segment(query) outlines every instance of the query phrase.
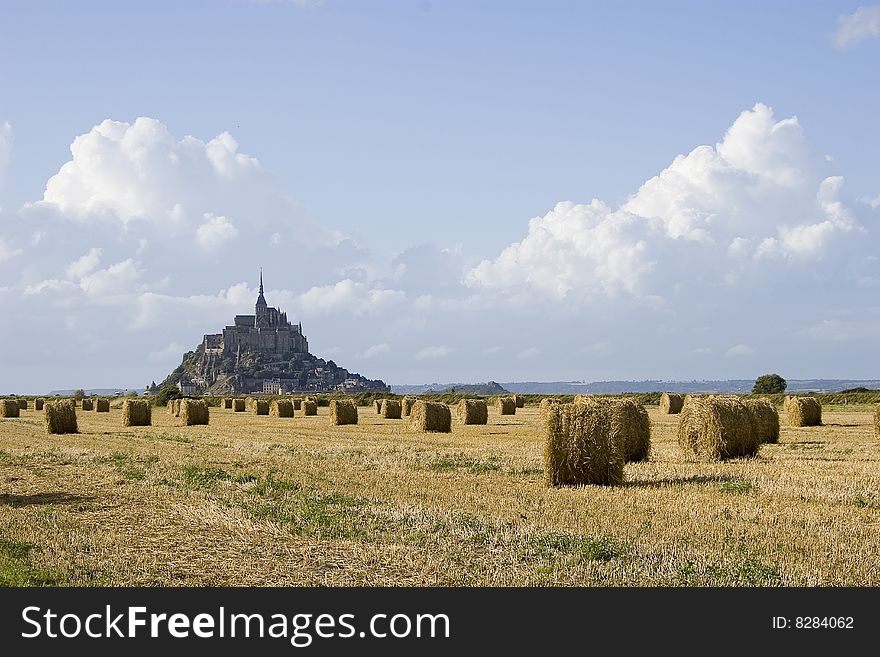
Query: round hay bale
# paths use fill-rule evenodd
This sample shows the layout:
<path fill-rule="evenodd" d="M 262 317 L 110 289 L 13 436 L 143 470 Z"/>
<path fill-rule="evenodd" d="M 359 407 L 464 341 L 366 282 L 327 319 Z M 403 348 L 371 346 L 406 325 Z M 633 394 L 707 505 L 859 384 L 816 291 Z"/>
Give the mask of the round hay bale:
<path fill-rule="evenodd" d="M 759 440 L 763 443 L 777 443 L 779 439 L 780 428 L 779 415 L 775 406 L 766 398 L 758 399 L 745 399 L 743 402 L 750 412 L 757 431 Z"/>
<path fill-rule="evenodd" d="M 78 426 L 77 422 L 76 409 L 71 400 L 59 400 L 55 401 L 46 402 L 44 406 L 45 418 L 45 425 L 48 434 L 57 434 L 78 433 Z"/>
<path fill-rule="evenodd" d="M 344 399 L 346 400 L 331 400 L 329 406 L 329 413 L 331 424 L 336 426 L 354 424 L 358 424 L 358 416 L 357 407 L 352 400 Z"/>
<path fill-rule="evenodd" d="M 500 396 L 495 398 L 495 406 L 500 415 L 514 415 L 516 412 L 516 399 L 512 396 Z"/>
<path fill-rule="evenodd" d="M 309 399 L 303 399 L 301 405 L 302 415 L 307 416 L 317 416 L 317 402 L 313 400 Z"/>
<path fill-rule="evenodd" d="M 233 400 L 233 404 L 232 408 L 234 412 L 244 412 L 246 409 L 246 401 L 243 399 L 237 398 Z"/>
<path fill-rule="evenodd" d="M 0 400 L 0 417 L 9 418 L 15 418 L 20 417 L 20 406 L 17 400 L 11 399 Z"/>
<path fill-rule="evenodd" d="M 209 425 L 209 408 L 206 400 L 186 399 L 180 400 L 180 412 L 179 417 L 182 419 L 185 426 L 202 425 Z"/>
<path fill-rule="evenodd" d="M 20 410 L 27 410 L 28 408 L 28 400 L 26 399 L 20 398 L 19 400 L 18 398 L 18 403 Z"/>
<path fill-rule="evenodd" d="M 402 410 L 400 400 L 386 399 L 381 400 L 380 411 L 381 416 L 386 419 L 401 419 L 402 415 Z"/>
<path fill-rule="evenodd" d="M 516 408 L 524 408 L 525 404 L 525 397 L 521 395 L 514 395 L 515 402 L 516 406 Z"/>
<path fill-rule="evenodd" d="M 880 405 L 879 403 L 875 410 L 874 417 L 874 426 L 876 434 L 880 437 Z"/>
<path fill-rule="evenodd" d="M 123 426 L 151 426 L 151 406 L 149 400 L 125 399 L 122 404 Z"/>
<path fill-rule="evenodd" d="M 447 404 L 440 402 L 417 400 L 411 410 L 409 427 L 413 430 L 423 432 L 442 432 L 447 433 L 452 431 L 451 410 Z"/>
<path fill-rule="evenodd" d="M 109 399 L 102 399 L 100 398 L 95 400 L 95 412 L 102 413 L 110 411 L 110 403 Z"/>
<path fill-rule="evenodd" d="M 408 396 L 404 396 L 401 400 L 402 417 L 409 417 L 411 414 L 412 408 L 415 403 L 418 399 Z"/>
<path fill-rule="evenodd" d="M 299 411 L 302 409 L 301 404 L 302 404 L 302 400 L 298 398 L 292 400 L 294 408 L 295 411 Z"/>
<path fill-rule="evenodd" d="M 790 395 L 785 398 L 784 406 L 788 419 L 789 425 L 793 427 L 814 426 L 818 426 L 822 424 L 822 410 L 821 403 L 814 397 L 803 397 Z"/>
<path fill-rule="evenodd" d="M 486 425 L 488 421 L 488 407 L 484 399 L 463 399 L 459 401 L 457 408 L 457 416 L 459 421 L 465 425 Z"/>
<path fill-rule="evenodd" d="M 709 396 L 691 396 L 684 405 L 680 415 L 678 430 L 678 443 L 685 452 L 704 460 L 716 461 L 733 458 L 757 455 L 761 442 L 750 411 L 737 396 Z"/>
<path fill-rule="evenodd" d="M 252 412 L 257 415 L 269 415 L 270 405 L 269 401 L 264 399 L 253 399 L 252 401 L 251 408 Z"/>
<path fill-rule="evenodd" d="M 374 402 L 377 414 L 381 415 L 382 413 L 382 405 L 385 400 L 381 399 L 375 399 Z"/>
<path fill-rule="evenodd" d="M 679 414 L 683 408 L 684 402 L 684 398 L 681 394 L 669 393 L 664 392 L 660 398 L 659 409 L 661 414 Z"/>
<path fill-rule="evenodd" d="M 230 409 L 230 411 L 233 407 L 233 401 L 235 401 L 231 398 L 224 398 L 223 401 L 223 408 L 226 409 Z"/>
<path fill-rule="evenodd" d="M 82 410 L 85 411 L 92 411 L 94 407 L 93 400 L 89 399 L 83 399 L 82 402 Z"/>
<path fill-rule="evenodd" d="M 589 404 L 547 404 L 544 428 L 544 480 L 547 487 L 587 485 L 617 485 L 624 481 L 625 448 L 626 438 L 620 434 L 621 424 L 613 419 L 613 402 L 605 400 Z"/>
<path fill-rule="evenodd" d="M 270 404 L 270 415 L 275 417 L 286 418 L 290 418 L 294 417 L 295 411 L 292 400 L 285 400 L 273 400 Z"/>
<path fill-rule="evenodd" d="M 45 400 L 41 398 L 37 398 L 34 403 L 35 405 L 35 411 L 39 411 L 43 410 L 44 406 Z"/>
<path fill-rule="evenodd" d="M 650 431 L 650 422 L 647 412 L 643 406 L 631 398 L 616 400 L 612 400 L 612 431 L 622 436 L 624 440 L 626 462 L 635 462 L 644 461 L 649 458 L 651 446 Z"/>

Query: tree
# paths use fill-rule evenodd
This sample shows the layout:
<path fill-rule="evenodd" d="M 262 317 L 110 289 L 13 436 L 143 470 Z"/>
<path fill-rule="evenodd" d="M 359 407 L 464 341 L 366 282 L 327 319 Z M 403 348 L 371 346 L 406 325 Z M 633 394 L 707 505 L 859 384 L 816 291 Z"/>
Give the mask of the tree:
<path fill-rule="evenodd" d="M 166 406 L 169 400 L 180 398 L 181 394 L 179 390 L 176 386 L 164 386 L 154 399 L 154 406 Z"/>
<path fill-rule="evenodd" d="M 85 392 L 83 389 L 79 389 L 74 392 L 73 396 L 77 401 L 81 401 L 85 396 Z"/>
<path fill-rule="evenodd" d="M 753 393 L 760 394 L 766 394 L 781 393 L 785 391 L 788 383 L 779 375 L 774 373 L 760 376 L 756 380 L 753 389 Z"/>

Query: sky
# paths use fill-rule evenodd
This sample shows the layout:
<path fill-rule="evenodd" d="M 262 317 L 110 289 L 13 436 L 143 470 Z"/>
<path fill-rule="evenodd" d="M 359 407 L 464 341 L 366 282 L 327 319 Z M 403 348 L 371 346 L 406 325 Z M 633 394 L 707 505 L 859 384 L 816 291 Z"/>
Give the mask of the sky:
<path fill-rule="evenodd" d="M 302 323 L 313 353 L 356 372 L 391 383 L 640 379 L 727 379 L 778 372 L 787 378 L 879 378 L 880 349 L 880 5 L 851 2 L 518 2 L 344 1 L 52 2 L 7 0 L 0 5 L 0 344 L 0 393 L 38 393 L 61 388 L 136 387 L 164 378 L 199 341 L 252 309 L 262 266 L 268 302 Z"/>

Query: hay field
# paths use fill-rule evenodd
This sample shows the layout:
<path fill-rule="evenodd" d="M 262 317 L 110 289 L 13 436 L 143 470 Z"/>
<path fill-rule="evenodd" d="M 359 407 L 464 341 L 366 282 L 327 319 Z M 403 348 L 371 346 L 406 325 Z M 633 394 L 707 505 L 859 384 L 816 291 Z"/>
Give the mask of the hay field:
<path fill-rule="evenodd" d="M 537 406 L 528 406 L 507 417 L 490 408 L 488 425 L 454 425 L 452 433 L 411 434 L 406 420 L 385 419 L 361 408 L 359 425 L 333 427 L 323 406 L 316 417 L 276 418 L 212 407 L 209 426 L 181 426 L 181 419 L 156 411 L 150 427 L 123 427 L 119 408 L 106 413 L 78 412 L 80 434 L 46 435 L 41 411 L 23 410 L 19 418 L 0 418 L 0 585 L 148 585 L 738 585 L 781 586 L 880 585 L 880 439 L 872 427 L 873 406 L 824 407 L 824 427 L 782 427 L 779 444 L 763 445 L 757 458 L 705 464 L 684 457 L 676 442 L 677 415 L 661 415 L 657 406 L 648 407 L 652 428 L 651 459 L 626 465 L 624 486 L 548 489 L 543 486 L 541 425 Z"/>

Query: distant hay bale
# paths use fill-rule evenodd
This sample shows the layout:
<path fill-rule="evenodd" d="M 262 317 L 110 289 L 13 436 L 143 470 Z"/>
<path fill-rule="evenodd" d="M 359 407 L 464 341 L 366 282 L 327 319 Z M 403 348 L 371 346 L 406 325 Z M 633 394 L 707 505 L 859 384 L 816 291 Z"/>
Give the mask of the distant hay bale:
<path fill-rule="evenodd" d="M 317 416 L 317 402 L 313 400 L 309 399 L 303 399 L 301 405 L 302 415 L 307 416 Z"/>
<path fill-rule="evenodd" d="M 40 411 L 43 410 L 45 400 L 41 398 L 37 398 L 34 402 L 36 411 Z"/>
<path fill-rule="evenodd" d="M 458 420 L 465 425 L 486 425 L 488 421 L 488 408 L 485 400 L 479 399 L 463 399 L 458 402 L 457 411 Z"/>
<path fill-rule="evenodd" d="M 169 415 L 175 417 L 179 417 L 180 411 L 181 399 L 172 399 L 167 402 L 166 407 Z"/>
<path fill-rule="evenodd" d="M 401 405 L 402 417 L 410 417 L 413 406 L 418 399 L 408 396 L 404 396 L 401 400 Z"/>
<path fill-rule="evenodd" d="M 382 414 L 382 405 L 385 400 L 381 399 L 375 399 L 374 402 L 377 414 Z"/>
<path fill-rule="evenodd" d="M 750 411 L 759 439 L 762 443 L 777 443 L 779 439 L 780 428 L 779 415 L 775 406 L 767 398 L 760 398 L 758 399 L 746 399 L 742 401 Z"/>
<path fill-rule="evenodd" d="M 701 459 L 714 461 L 755 455 L 758 451 L 761 441 L 751 413 L 744 403 L 737 397 L 720 395 L 690 396 L 680 414 L 678 430 L 678 443 L 683 450 Z"/>
<path fill-rule="evenodd" d="M 292 400 L 294 409 L 296 411 L 302 410 L 301 409 L 302 400 L 297 398 Z"/>
<path fill-rule="evenodd" d="M 92 411 L 94 407 L 93 401 L 90 399 L 83 399 L 82 402 L 82 410 L 85 411 Z"/>
<path fill-rule="evenodd" d="M 223 408 L 226 409 L 232 409 L 233 407 L 233 401 L 235 401 L 231 398 L 224 398 L 223 403 Z"/>
<path fill-rule="evenodd" d="M 814 397 L 787 396 L 784 403 L 784 407 L 787 414 L 789 425 L 793 427 L 814 426 L 818 426 L 822 424 L 822 410 L 821 403 Z"/>
<path fill-rule="evenodd" d="M 386 419 L 401 419 L 402 415 L 401 401 L 392 399 L 385 399 L 381 401 L 380 410 L 381 416 Z"/>
<path fill-rule="evenodd" d="M 244 412 L 246 409 L 246 404 L 244 399 L 235 398 L 237 399 L 233 399 L 233 405 L 232 407 L 234 412 Z"/>
<path fill-rule="evenodd" d="M 76 410 L 71 400 L 58 400 L 46 402 L 44 406 L 45 416 L 45 425 L 48 434 L 57 434 L 78 433 Z"/>
<path fill-rule="evenodd" d="M 683 408 L 684 402 L 684 398 L 681 394 L 669 393 L 664 392 L 660 398 L 659 409 L 661 414 L 679 414 Z"/>
<path fill-rule="evenodd" d="M 613 413 L 614 404 L 610 399 L 588 404 L 547 404 L 544 432 L 544 482 L 549 487 L 572 485 L 616 485 L 623 482 L 625 458 L 626 440 L 620 433 L 621 423 L 615 421 Z"/>
<path fill-rule="evenodd" d="M 514 415 L 517 407 L 515 397 L 509 396 L 501 396 L 495 398 L 495 406 L 500 415 Z"/>
<path fill-rule="evenodd" d="M 110 403 L 109 399 L 99 399 L 101 398 L 95 400 L 95 412 L 101 413 L 110 412 Z"/>
<path fill-rule="evenodd" d="M 330 420 L 332 425 L 346 425 L 358 423 L 358 416 L 357 407 L 352 400 L 344 399 L 346 400 L 331 400 L 329 406 L 329 412 Z"/>
<path fill-rule="evenodd" d="M 286 399 L 274 400 L 270 403 L 270 415 L 274 417 L 285 418 L 290 418 L 294 417 L 295 409 L 292 400 Z"/>
<path fill-rule="evenodd" d="M 251 410 L 254 414 L 259 415 L 269 415 L 270 405 L 269 401 L 264 399 L 253 399 L 252 401 Z"/>
<path fill-rule="evenodd" d="M 524 408 L 525 402 L 525 397 L 521 395 L 514 395 L 515 402 L 516 406 L 516 408 Z"/>
<path fill-rule="evenodd" d="M 151 426 L 151 406 L 149 400 L 125 399 L 122 406 L 123 418 L 123 426 Z"/>
<path fill-rule="evenodd" d="M 875 431 L 879 437 L 880 435 L 880 405 L 879 403 L 875 410 L 874 419 L 874 425 Z"/>
<path fill-rule="evenodd" d="M 245 398 L 245 402 L 246 410 L 249 412 L 253 412 L 254 405 L 256 400 L 252 397 L 249 396 Z"/>
<path fill-rule="evenodd" d="M 205 400 L 187 399 L 180 400 L 180 416 L 185 426 L 202 425 L 209 425 L 209 408 Z"/>
<path fill-rule="evenodd" d="M 13 399 L 4 399 L 0 401 L 0 417 L 13 418 L 20 417 L 20 407 L 18 401 Z"/>
<path fill-rule="evenodd" d="M 451 410 L 447 404 L 440 402 L 417 400 L 413 406 L 411 412 L 409 425 L 411 429 L 423 432 L 451 432 L 452 428 L 451 415 Z"/>
<path fill-rule="evenodd" d="M 20 410 L 27 410 L 28 408 L 28 400 L 26 399 L 20 399 L 19 398 L 18 403 Z"/>

